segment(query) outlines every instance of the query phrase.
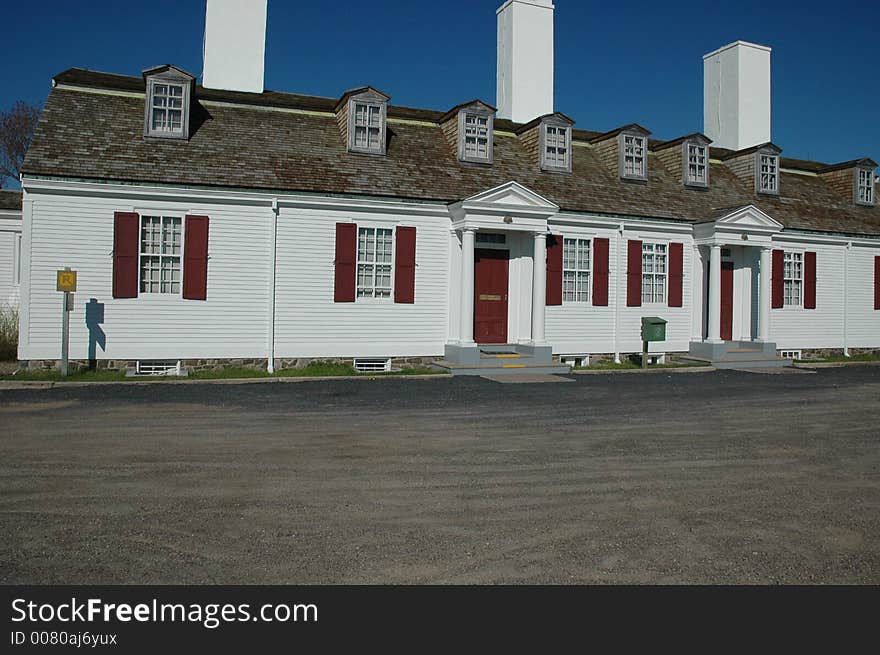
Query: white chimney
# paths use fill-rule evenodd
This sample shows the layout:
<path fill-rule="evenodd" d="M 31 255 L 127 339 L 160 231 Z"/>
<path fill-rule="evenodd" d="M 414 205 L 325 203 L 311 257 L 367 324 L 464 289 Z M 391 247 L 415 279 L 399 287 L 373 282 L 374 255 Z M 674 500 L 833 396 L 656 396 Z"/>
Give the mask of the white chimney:
<path fill-rule="evenodd" d="M 206 22 L 203 53 L 203 86 L 207 88 L 257 93 L 264 92 L 264 76 L 267 0 L 207 0 Z"/>
<path fill-rule="evenodd" d="M 523 123 L 554 111 L 554 6 L 552 0 L 507 0 L 497 11 L 498 39 L 497 82 L 497 99 L 498 117 Z"/>
<path fill-rule="evenodd" d="M 704 56 L 704 134 L 713 141 L 713 147 L 740 150 L 771 141 L 771 48 L 742 41 L 737 41 Z"/>

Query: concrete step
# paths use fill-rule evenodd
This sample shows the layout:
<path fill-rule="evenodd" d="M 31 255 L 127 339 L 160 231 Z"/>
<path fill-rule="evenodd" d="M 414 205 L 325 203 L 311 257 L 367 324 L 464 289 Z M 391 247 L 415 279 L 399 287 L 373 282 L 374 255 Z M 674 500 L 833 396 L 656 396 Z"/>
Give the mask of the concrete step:
<path fill-rule="evenodd" d="M 434 361 L 433 366 L 438 369 L 456 376 L 535 375 L 569 374 L 571 370 L 569 366 L 560 364 L 526 363 L 519 361 L 512 362 L 508 360 L 493 360 L 482 360 L 483 363 L 475 365 L 465 364 L 456 364 L 442 360 Z"/>

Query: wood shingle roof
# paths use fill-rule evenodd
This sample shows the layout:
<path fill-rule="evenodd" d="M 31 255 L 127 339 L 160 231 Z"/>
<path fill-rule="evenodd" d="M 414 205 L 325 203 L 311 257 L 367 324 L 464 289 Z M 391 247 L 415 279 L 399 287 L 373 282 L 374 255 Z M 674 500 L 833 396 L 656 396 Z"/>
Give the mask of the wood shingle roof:
<path fill-rule="evenodd" d="M 190 141 L 150 140 L 143 137 L 144 99 L 131 94 L 144 92 L 144 79 L 73 69 L 56 77 L 22 171 L 27 175 L 69 177 L 132 182 L 378 196 L 453 202 L 514 179 L 560 206 L 563 211 L 649 217 L 694 222 L 708 219 L 720 208 L 755 205 L 790 229 L 880 236 L 880 207 L 860 207 L 833 189 L 814 172 L 827 168 L 827 164 L 782 159 L 781 166 L 796 168 L 801 172 L 781 172 L 780 197 L 756 196 L 752 184 L 737 178 L 723 163 L 712 163 L 708 190 L 686 189 L 654 153 L 649 154 L 648 184 L 622 181 L 586 142 L 601 133 L 573 129 L 572 174 L 544 173 L 513 134 L 521 125 L 497 119 L 493 165 L 461 163 L 437 124 L 447 112 L 388 106 L 388 148 L 385 157 L 348 152 L 332 113 L 338 99 L 272 92 L 249 94 L 196 88 Z M 727 153 L 712 149 L 713 160 Z M 82 92 L 81 87 L 106 93 Z"/>

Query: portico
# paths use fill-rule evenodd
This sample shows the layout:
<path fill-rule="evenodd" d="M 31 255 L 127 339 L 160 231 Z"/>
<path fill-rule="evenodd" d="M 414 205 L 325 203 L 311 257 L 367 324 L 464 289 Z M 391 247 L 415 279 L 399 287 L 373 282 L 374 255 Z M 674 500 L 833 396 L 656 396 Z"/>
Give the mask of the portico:
<path fill-rule="evenodd" d="M 761 210 L 752 205 L 734 209 L 720 210 L 716 219 L 695 225 L 694 232 L 697 264 L 694 277 L 694 297 L 702 300 L 694 306 L 693 334 L 690 350 L 691 354 L 712 359 L 722 358 L 733 349 L 748 352 L 758 351 L 775 357 L 775 348 L 770 329 L 772 258 L 772 237 L 781 231 L 783 226 Z"/>
<path fill-rule="evenodd" d="M 528 355 L 534 364 L 551 364 L 553 347 L 546 342 L 545 321 L 546 293 L 546 259 L 549 219 L 559 211 L 558 206 L 516 182 L 510 182 L 451 205 L 450 212 L 453 218 L 451 235 L 453 255 L 450 276 L 450 338 L 445 348 L 446 361 L 460 364 L 480 364 L 482 347 L 515 346 L 516 352 Z"/>

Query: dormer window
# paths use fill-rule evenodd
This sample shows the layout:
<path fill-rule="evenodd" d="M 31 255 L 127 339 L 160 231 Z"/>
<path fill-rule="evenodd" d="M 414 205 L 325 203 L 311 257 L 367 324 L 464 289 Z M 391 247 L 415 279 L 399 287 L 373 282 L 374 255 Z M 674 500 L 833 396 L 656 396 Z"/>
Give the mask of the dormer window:
<path fill-rule="evenodd" d="M 564 115 L 559 113 L 547 116 L 540 120 L 539 135 L 540 166 L 543 171 L 570 173 L 572 169 L 571 146 L 573 121 Z"/>
<path fill-rule="evenodd" d="M 146 80 L 145 136 L 152 137 L 176 139 L 189 139 L 189 121 L 192 86 L 195 78 L 183 70 L 167 65 L 143 71 Z"/>
<path fill-rule="evenodd" d="M 779 159 L 778 155 L 758 151 L 756 165 L 756 185 L 758 193 L 772 195 L 778 195 L 779 191 Z"/>
<path fill-rule="evenodd" d="M 570 170 L 570 128 L 561 126 L 546 125 L 544 135 L 544 169 Z"/>
<path fill-rule="evenodd" d="M 372 154 L 386 154 L 386 120 L 388 96 L 370 87 L 364 88 L 346 92 L 337 104 L 336 110 L 339 126 L 346 138 L 348 151 Z"/>
<path fill-rule="evenodd" d="M 466 160 L 484 162 L 491 161 L 491 116 L 463 112 L 464 125 L 463 134 L 463 148 L 462 159 Z"/>
<path fill-rule="evenodd" d="M 875 186 L 874 171 L 869 169 L 860 168 L 856 170 L 856 204 L 871 206 L 875 204 Z"/>
<path fill-rule="evenodd" d="M 646 179 L 645 142 L 645 137 L 624 134 L 622 137 L 622 156 L 623 160 L 622 177 L 627 178 L 642 179 Z"/>
<path fill-rule="evenodd" d="M 689 186 L 704 187 L 708 187 L 708 177 L 709 173 L 708 158 L 708 146 L 699 143 L 691 142 L 685 142 L 684 147 L 684 174 L 685 184 Z"/>

